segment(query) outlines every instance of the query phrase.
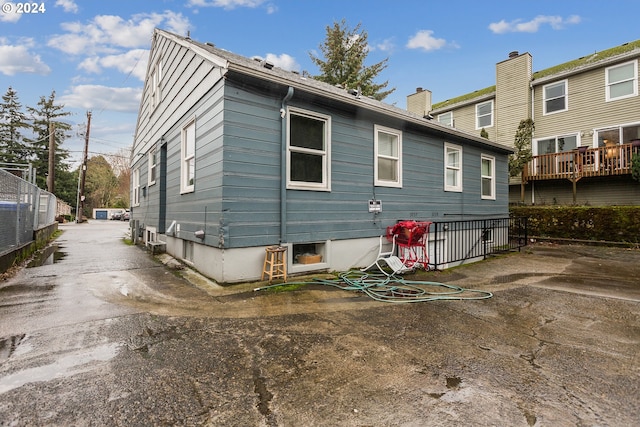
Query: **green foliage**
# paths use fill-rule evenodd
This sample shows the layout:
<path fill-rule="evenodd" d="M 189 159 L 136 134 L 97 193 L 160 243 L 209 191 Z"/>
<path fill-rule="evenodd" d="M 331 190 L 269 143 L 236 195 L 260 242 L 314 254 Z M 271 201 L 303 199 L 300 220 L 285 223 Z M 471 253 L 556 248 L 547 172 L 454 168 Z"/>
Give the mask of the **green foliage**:
<path fill-rule="evenodd" d="M 485 128 L 482 128 L 481 131 L 480 135 L 482 138 L 489 139 L 489 135 Z"/>
<path fill-rule="evenodd" d="M 317 80 L 334 85 L 341 85 L 347 89 L 360 89 L 362 96 L 369 96 L 381 101 L 396 89 L 382 90 L 388 86 L 388 80 L 381 84 L 374 83 L 374 79 L 387 67 L 388 58 L 370 66 L 365 66 L 364 62 L 369 52 L 367 40 L 368 36 L 359 23 L 353 30 L 348 29 L 344 19 L 340 22 L 334 22 L 333 26 L 326 26 L 326 39 L 319 47 L 323 54 L 324 60 L 317 57 L 310 53 L 310 60 L 319 67 L 321 74 L 313 77 Z"/>
<path fill-rule="evenodd" d="M 532 158 L 532 149 L 531 147 L 533 134 L 535 127 L 533 120 L 529 118 L 521 120 L 515 135 L 514 141 L 515 153 L 509 156 L 509 174 L 513 177 L 519 176 L 526 165 Z"/>
<path fill-rule="evenodd" d="M 97 208 L 112 207 L 118 188 L 118 180 L 113 172 L 112 167 L 106 159 L 102 156 L 97 156 L 90 158 L 87 162 L 87 167 L 85 185 L 86 200 L 84 206 L 84 214 L 90 218 L 93 208 Z"/>
<path fill-rule="evenodd" d="M 640 182 L 640 152 L 637 152 L 632 155 L 631 162 L 631 171 L 633 179 Z"/>
<path fill-rule="evenodd" d="M 49 155 L 49 142 L 50 124 L 54 123 L 55 165 L 54 177 L 62 172 L 69 170 L 69 165 L 66 161 L 69 157 L 68 151 L 62 148 L 62 144 L 69 135 L 68 133 L 71 129 L 71 125 L 58 119 L 68 116 L 72 113 L 64 112 L 64 105 L 56 104 L 55 95 L 55 91 L 52 91 L 49 97 L 41 96 L 39 101 L 36 107 L 27 107 L 27 111 L 31 115 L 32 121 L 32 127 L 35 138 L 27 140 L 30 145 L 31 156 L 30 160 L 37 172 L 36 184 L 41 188 L 46 189 L 46 174 L 48 173 Z M 56 187 L 59 182 L 56 178 Z"/>
<path fill-rule="evenodd" d="M 9 87 L 0 104 L 0 145 L 2 149 L 0 152 L 0 162 L 24 164 L 28 162 L 29 155 L 24 137 L 22 131 L 27 130 L 31 127 L 26 116 L 22 111 L 22 106 L 19 102 L 17 92 Z"/>
<path fill-rule="evenodd" d="M 607 206 L 599 207 L 577 206 L 564 206 L 546 207 L 537 206 L 533 207 L 512 207 L 510 211 L 513 216 L 528 217 L 528 234 L 531 236 L 570 239 L 615 242 L 640 243 L 640 206 Z"/>

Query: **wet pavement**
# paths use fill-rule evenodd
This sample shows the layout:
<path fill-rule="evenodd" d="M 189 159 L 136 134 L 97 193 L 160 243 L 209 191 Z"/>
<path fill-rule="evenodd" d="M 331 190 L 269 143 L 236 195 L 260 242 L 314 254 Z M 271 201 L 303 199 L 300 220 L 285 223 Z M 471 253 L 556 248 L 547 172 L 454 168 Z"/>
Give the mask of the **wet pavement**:
<path fill-rule="evenodd" d="M 62 225 L 63 234 L 54 243 L 59 247 L 36 267 L 21 269 L 14 277 L 0 282 L 0 426 L 138 426 L 161 425 L 256 426 L 458 426 L 479 425 L 540 426 L 639 426 L 640 410 L 640 250 L 584 246 L 534 245 L 522 251 L 442 272 L 420 273 L 416 278 L 493 292 L 492 299 L 401 304 L 376 302 L 362 294 L 314 284 L 285 292 L 253 291 L 257 283 L 221 287 L 189 271 L 169 268 L 140 248 L 123 243 L 128 224 L 114 221 Z"/>

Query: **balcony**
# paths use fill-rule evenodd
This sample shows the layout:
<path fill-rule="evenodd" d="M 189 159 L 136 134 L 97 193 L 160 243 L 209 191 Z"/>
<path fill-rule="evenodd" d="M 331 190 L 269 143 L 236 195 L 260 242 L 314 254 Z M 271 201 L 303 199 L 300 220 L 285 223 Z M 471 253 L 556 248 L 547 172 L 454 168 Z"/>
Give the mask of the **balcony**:
<path fill-rule="evenodd" d="M 595 177 L 631 174 L 631 158 L 634 153 L 640 153 L 640 140 L 636 140 L 632 143 L 611 145 L 594 148 L 580 147 L 571 151 L 547 154 L 536 156 L 527 164 L 523 171 L 523 182 L 547 180 L 566 179 L 575 182 L 584 177 Z"/>

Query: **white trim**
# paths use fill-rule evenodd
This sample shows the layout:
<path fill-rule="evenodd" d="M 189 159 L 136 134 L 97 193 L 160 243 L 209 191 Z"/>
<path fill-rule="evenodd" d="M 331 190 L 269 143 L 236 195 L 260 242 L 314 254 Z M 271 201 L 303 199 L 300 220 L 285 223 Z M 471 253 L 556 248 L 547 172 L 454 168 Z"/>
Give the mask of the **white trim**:
<path fill-rule="evenodd" d="M 463 185 L 462 181 L 463 175 L 463 150 L 462 146 L 449 143 L 445 141 L 444 146 L 444 160 L 443 164 L 444 168 L 444 191 L 453 192 L 463 192 Z M 458 162 L 459 162 L 457 166 L 449 166 L 448 161 L 448 150 L 458 151 Z M 455 171 L 456 176 L 457 180 L 457 185 L 447 185 L 447 172 L 450 170 Z"/>
<path fill-rule="evenodd" d="M 132 179 L 131 206 L 140 206 L 140 168 L 135 168 L 132 173 Z"/>
<path fill-rule="evenodd" d="M 287 107 L 287 129 L 286 138 L 287 150 L 286 173 L 286 188 L 289 189 L 319 191 L 331 191 L 331 116 L 318 113 L 293 107 Z M 318 150 L 294 146 L 291 145 L 291 115 L 304 117 L 322 122 L 324 127 L 324 133 L 323 150 Z M 322 157 L 322 182 L 291 181 L 291 152 L 308 154 Z"/>
<path fill-rule="evenodd" d="M 561 81 L 557 81 L 543 86 L 542 94 L 543 100 L 542 98 L 543 115 L 549 115 L 566 111 L 569 109 L 568 104 L 569 101 L 568 96 L 568 80 L 563 80 Z M 549 99 L 547 97 L 546 89 L 551 86 L 558 86 L 563 83 L 564 89 L 564 95 L 561 97 L 556 97 L 552 99 L 564 98 L 564 108 L 562 109 L 551 111 L 547 111 L 547 102 Z"/>
<path fill-rule="evenodd" d="M 480 169 L 481 173 L 481 198 L 488 200 L 496 200 L 496 185 L 495 162 L 495 157 L 493 156 L 482 154 L 481 157 L 481 165 Z M 491 162 L 491 172 L 490 170 L 491 175 L 483 175 L 482 170 L 482 163 L 485 159 Z M 483 179 L 491 179 L 491 194 L 486 196 L 483 192 Z"/>
<path fill-rule="evenodd" d="M 633 97 L 638 95 L 638 61 L 636 60 L 624 63 L 605 68 L 605 101 L 607 102 L 619 100 L 628 98 Z M 611 98 L 610 93 L 611 84 L 609 81 L 609 71 L 618 68 L 630 65 L 633 64 L 633 79 L 624 81 L 632 81 L 633 89 L 633 93 L 613 98 Z M 623 82 L 615 82 L 618 84 Z"/>
<path fill-rule="evenodd" d="M 196 145 L 196 118 L 195 115 L 187 120 L 181 127 L 181 152 L 180 175 L 180 193 L 182 194 L 194 192 L 195 176 Z M 187 147 L 188 128 L 190 128 L 193 127 L 193 153 L 189 156 L 186 155 Z M 185 165 L 193 158 L 193 182 L 189 183 L 187 181 L 188 177 L 187 175 L 189 171 Z"/>
<path fill-rule="evenodd" d="M 149 149 L 148 154 L 148 181 L 147 185 L 148 187 L 155 184 L 156 180 L 155 179 L 155 175 L 157 175 L 157 155 L 156 157 L 157 150 L 155 145 Z"/>
<path fill-rule="evenodd" d="M 402 188 L 403 183 L 402 172 L 403 168 L 402 159 L 402 131 L 378 125 L 374 125 L 374 185 L 378 186 L 389 187 Z M 379 154 L 379 142 L 378 138 L 380 133 L 382 133 L 396 137 L 397 149 L 397 157 Z M 385 159 L 397 162 L 396 163 L 396 179 L 395 181 L 379 179 L 379 159 Z"/>
<path fill-rule="evenodd" d="M 477 103 L 475 106 L 475 118 L 476 130 L 478 130 L 484 128 L 490 128 L 494 126 L 494 100 L 493 99 L 486 101 Z M 478 108 L 483 105 L 484 105 L 489 103 L 491 107 L 491 111 L 490 115 L 491 119 L 491 123 L 488 125 L 484 126 L 480 126 L 479 123 L 479 119 Z M 487 115 L 483 116 L 484 117 Z"/>
<path fill-rule="evenodd" d="M 453 111 L 454 110 L 439 114 L 438 113 L 437 119 L 438 123 L 439 123 L 452 127 L 454 126 L 454 122 Z M 442 120 L 442 117 L 448 115 L 450 116 L 450 123 Z"/>

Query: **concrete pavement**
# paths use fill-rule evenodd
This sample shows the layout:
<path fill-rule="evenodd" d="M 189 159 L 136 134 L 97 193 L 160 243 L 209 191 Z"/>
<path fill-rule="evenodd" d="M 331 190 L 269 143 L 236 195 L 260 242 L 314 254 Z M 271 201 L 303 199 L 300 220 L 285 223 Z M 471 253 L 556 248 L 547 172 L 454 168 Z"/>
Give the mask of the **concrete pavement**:
<path fill-rule="evenodd" d="M 640 414 L 640 250 L 577 246 L 535 245 L 518 254 L 512 254 L 442 272 L 418 274 L 423 279 L 490 291 L 495 295 L 487 300 L 394 304 L 375 302 L 360 294 L 315 285 L 288 292 L 253 292 L 256 283 L 223 288 L 204 280 L 186 280 L 139 248 L 123 244 L 127 224 L 113 221 L 65 225 L 58 243 L 64 255 L 57 263 L 21 270 L 15 277 L 0 283 L 0 425 L 91 425 L 124 426 L 171 425 L 254 426 L 395 426 L 509 425 L 513 426 L 638 425 Z"/>

